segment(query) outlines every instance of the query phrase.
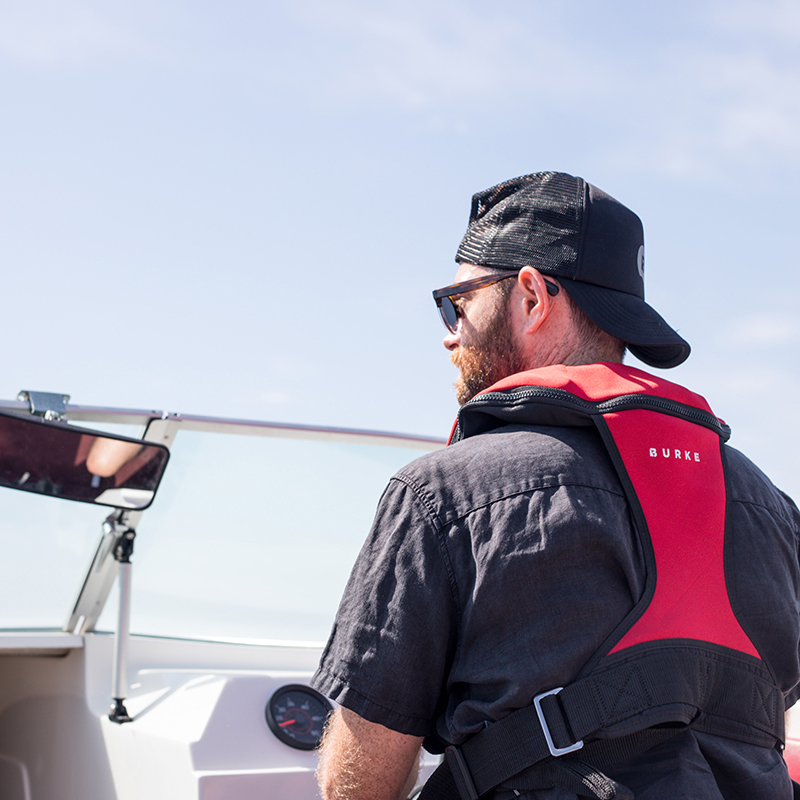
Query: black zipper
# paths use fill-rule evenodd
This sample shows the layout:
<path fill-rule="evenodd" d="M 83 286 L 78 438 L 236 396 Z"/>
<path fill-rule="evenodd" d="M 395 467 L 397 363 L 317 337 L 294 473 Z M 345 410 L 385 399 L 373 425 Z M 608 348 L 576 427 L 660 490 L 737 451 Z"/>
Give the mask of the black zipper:
<path fill-rule="evenodd" d="M 586 401 L 564 390 L 550 387 L 528 387 L 502 392 L 494 392 L 480 395 L 467 403 L 459 412 L 457 425 L 452 441 L 458 441 L 461 437 L 461 415 L 466 411 L 494 405 L 501 400 L 505 406 L 510 402 L 517 402 L 526 400 L 551 399 L 564 405 L 581 411 L 590 416 L 637 408 L 651 408 L 665 413 L 683 418 L 713 430 L 726 441 L 730 436 L 730 428 L 711 413 L 666 398 L 638 393 L 623 395 L 597 402 Z"/>

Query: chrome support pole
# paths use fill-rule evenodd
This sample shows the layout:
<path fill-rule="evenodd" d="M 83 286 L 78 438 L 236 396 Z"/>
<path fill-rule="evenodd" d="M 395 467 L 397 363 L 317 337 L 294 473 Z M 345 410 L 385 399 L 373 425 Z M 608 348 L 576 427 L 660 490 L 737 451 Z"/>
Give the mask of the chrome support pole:
<path fill-rule="evenodd" d="M 132 565 L 129 560 L 133 550 L 134 531 L 123 524 L 123 530 L 115 546 L 114 557 L 119 563 L 118 579 L 119 583 L 119 605 L 112 679 L 112 705 L 108 716 L 111 721 L 120 724 L 133 721 L 124 705 L 128 690 L 127 664 L 130 623 L 131 599 Z"/>

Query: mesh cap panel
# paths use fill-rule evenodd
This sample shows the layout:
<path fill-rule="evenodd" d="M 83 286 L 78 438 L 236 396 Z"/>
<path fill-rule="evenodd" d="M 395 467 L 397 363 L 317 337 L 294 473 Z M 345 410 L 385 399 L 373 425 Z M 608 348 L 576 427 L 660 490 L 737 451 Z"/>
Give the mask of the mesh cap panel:
<path fill-rule="evenodd" d="M 581 233 L 584 180 L 561 173 L 540 173 L 507 181 L 474 196 L 469 227 L 456 256 L 456 261 L 504 269 L 516 269 L 530 264 L 554 276 L 571 277 L 575 275 Z"/>

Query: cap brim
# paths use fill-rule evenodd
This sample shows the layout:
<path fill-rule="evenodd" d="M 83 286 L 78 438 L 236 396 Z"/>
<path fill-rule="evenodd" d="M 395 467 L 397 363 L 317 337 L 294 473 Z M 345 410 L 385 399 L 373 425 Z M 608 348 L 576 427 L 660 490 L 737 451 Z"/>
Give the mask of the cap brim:
<path fill-rule="evenodd" d="M 625 342 L 631 352 L 644 363 L 657 368 L 671 368 L 683 363 L 688 357 L 691 351 L 690 345 L 650 306 L 638 297 L 627 293 L 565 278 L 558 279 L 570 296 L 587 316 L 604 331 Z"/>

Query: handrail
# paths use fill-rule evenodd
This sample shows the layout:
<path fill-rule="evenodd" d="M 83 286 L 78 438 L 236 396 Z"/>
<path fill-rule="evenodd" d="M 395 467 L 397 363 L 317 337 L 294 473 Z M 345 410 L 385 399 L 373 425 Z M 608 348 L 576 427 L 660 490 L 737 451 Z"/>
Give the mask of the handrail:
<path fill-rule="evenodd" d="M 318 426 L 268 421 L 251 420 L 201 415 L 192 415 L 154 410 L 131 409 L 67 404 L 64 419 L 75 422 L 85 422 L 145 425 L 156 419 L 178 422 L 181 429 L 236 434 L 269 436 L 285 438 L 324 440 L 351 443 L 357 442 L 428 450 L 444 446 L 446 439 L 385 431 L 329 426 Z M 21 401 L 0 400 L 0 409 L 23 412 L 28 412 L 28 403 Z"/>

